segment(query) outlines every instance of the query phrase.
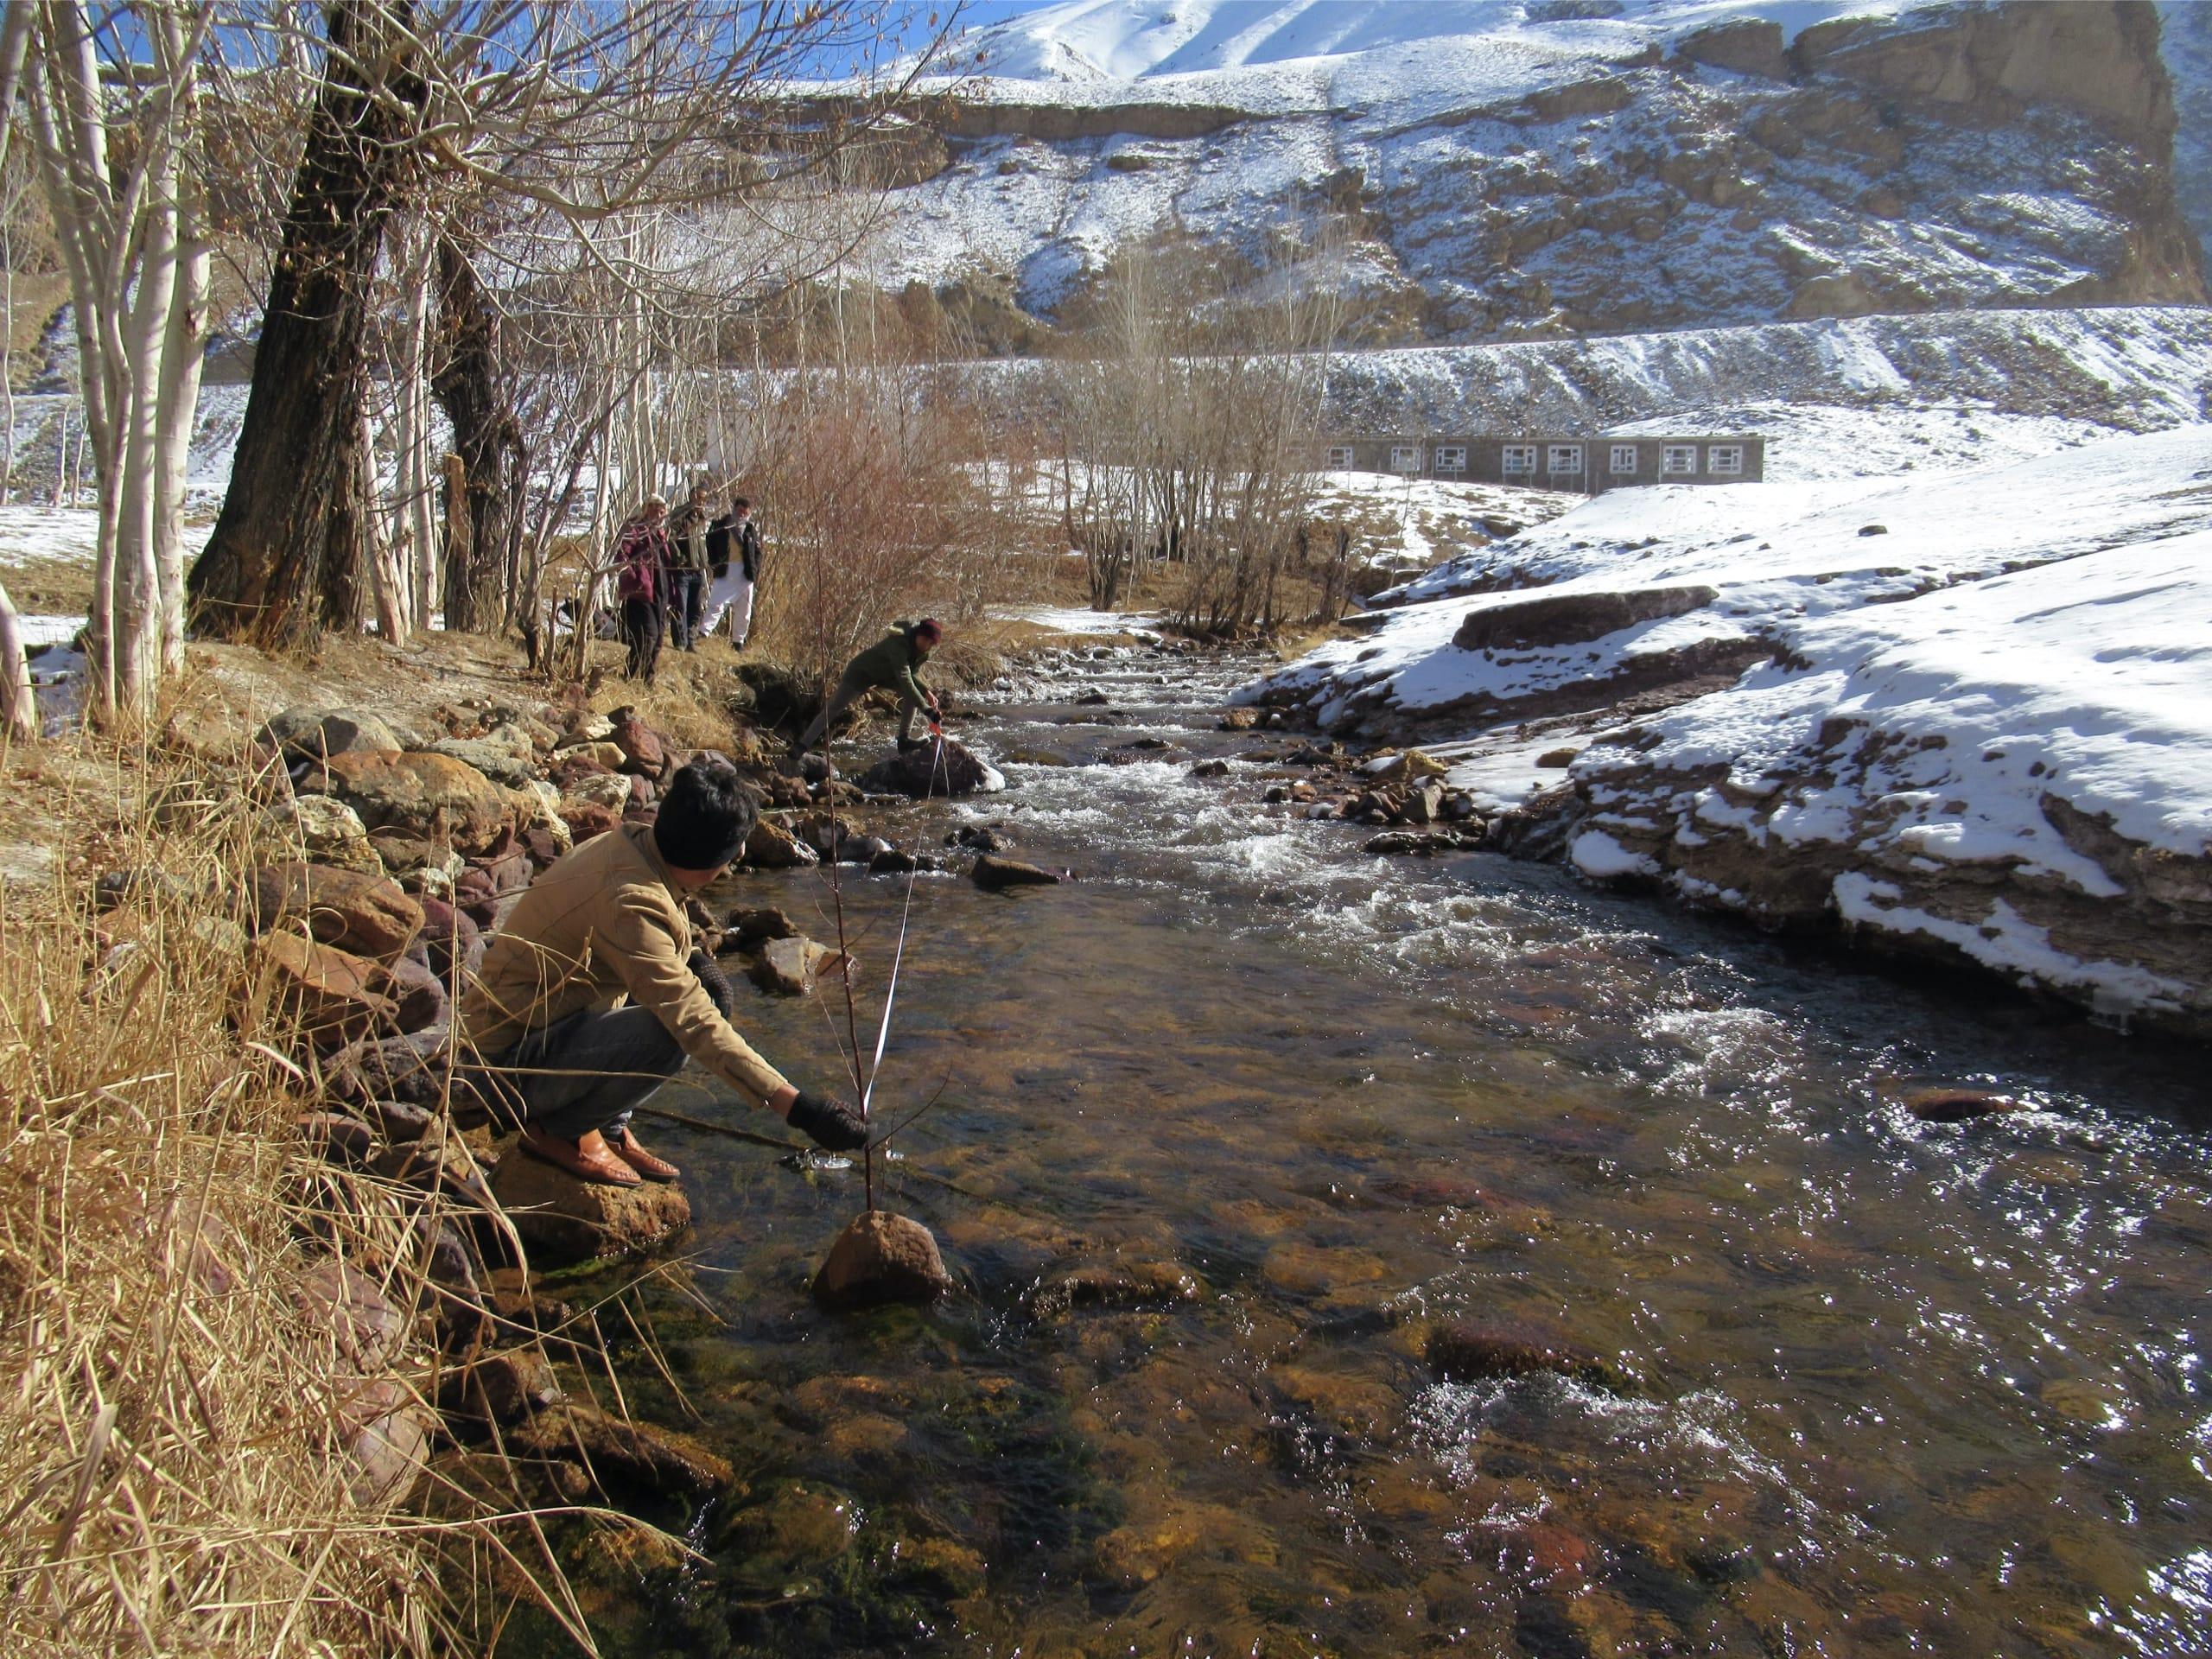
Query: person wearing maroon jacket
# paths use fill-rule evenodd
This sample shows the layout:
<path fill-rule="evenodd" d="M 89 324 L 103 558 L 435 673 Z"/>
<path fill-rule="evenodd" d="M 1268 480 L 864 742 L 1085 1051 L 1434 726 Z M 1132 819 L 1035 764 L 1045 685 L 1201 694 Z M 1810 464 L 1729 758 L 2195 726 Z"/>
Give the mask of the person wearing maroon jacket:
<path fill-rule="evenodd" d="M 665 527 L 667 504 L 658 493 L 647 495 L 639 510 L 617 531 L 613 556 L 624 638 L 629 645 L 624 676 L 652 683 L 661 645 L 672 550 Z"/>

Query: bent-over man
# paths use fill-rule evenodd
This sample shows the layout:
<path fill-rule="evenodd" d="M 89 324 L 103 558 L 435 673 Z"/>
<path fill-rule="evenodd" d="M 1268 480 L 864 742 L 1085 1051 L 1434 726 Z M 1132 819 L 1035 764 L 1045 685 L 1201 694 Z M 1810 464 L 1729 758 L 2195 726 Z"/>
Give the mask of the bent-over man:
<path fill-rule="evenodd" d="M 461 1004 L 461 1028 L 492 1094 L 521 1118 L 524 1149 L 586 1179 L 623 1185 L 677 1178 L 677 1168 L 643 1148 L 630 1125 L 631 1110 L 682 1069 L 688 1055 L 749 1100 L 779 1114 L 823 1147 L 847 1151 L 865 1144 L 866 1123 L 848 1103 L 796 1089 L 734 1029 L 702 976 L 724 985 L 710 959 L 696 950 L 684 900 L 720 876 L 740 855 L 755 823 L 755 800 L 728 759 L 709 754 L 677 770 L 652 825 L 625 825 L 596 836 L 554 862 L 526 891 L 492 940 Z"/>
<path fill-rule="evenodd" d="M 850 704 L 873 689 L 896 691 L 900 700 L 901 721 L 897 744 L 902 752 L 918 746 L 912 731 L 917 715 L 926 707 L 933 720 L 940 712 L 937 696 L 919 678 L 918 670 L 941 642 L 942 630 L 936 620 L 925 618 L 916 623 L 894 625 L 881 640 L 851 659 L 828 701 L 800 740 L 799 751 L 810 751 L 823 740 Z"/>

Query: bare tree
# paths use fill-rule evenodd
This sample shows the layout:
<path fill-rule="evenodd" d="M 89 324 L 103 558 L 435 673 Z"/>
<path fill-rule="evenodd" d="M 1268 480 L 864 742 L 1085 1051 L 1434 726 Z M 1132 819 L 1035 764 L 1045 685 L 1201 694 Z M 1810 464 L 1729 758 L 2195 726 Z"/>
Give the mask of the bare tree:
<path fill-rule="evenodd" d="M 184 0 L 142 0 L 96 13 L 86 0 L 28 0 L 8 10 L 0 63 L 22 66 L 21 88 L 50 213 L 69 282 L 78 340 L 83 433 L 95 474 L 99 518 L 91 616 L 89 685 L 95 710 L 144 707 L 159 675 L 182 664 L 182 492 L 205 341 L 210 253 L 196 159 L 200 54 L 213 23 L 212 6 Z M 12 109 L 18 87 L 0 85 L 0 110 Z"/>
<path fill-rule="evenodd" d="M 1221 251 L 1178 237 L 1131 247 L 1102 288 L 1082 353 L 1055 366 L 1052 396 L 1062 439 L 1062 518 L 1071 543 L 1087 555 L 1092 603 L 1107 608 L 1125 596 L 1149 562 L 1178 568 L 1177 622 L 1192 632 L 1218 636 L 1279 621 L 1284 574 L 1301 567 L 1328 357 L 1340 317 L 1332 238 L 1284 236 L 1281 258 L 1244 270 Z"/>
<path fill-rule="evenodd" d="M 478 620 L 490 590 L 517 591 L 522 535 L 516 518 L 528 441 L 516 425 L 512 362 L 528 359 L 506 325 L 534 304 L 533 285 L 594 270 L 629 293 L 650 353 L 658 315 L 678 297 L 634 282 L 622 251 L 643 224 L 661 238 L 695 237 L 709 212 L 766 195 L 871 128 L 883 105 L 874 96 L 798 111 L 779 94 L 785 81 L 820 60 L 867 51 L 906 7 L 896 0 L 767 0 L 734 10 L 721 0 L 631 0 L 596 6 L 550 5 L 540 0 L 327 0 L 322 86 L 286 230 L 229 498 L 192 581 L 196 622 L 212 632 L 277 643 L 301 641 L 327 620 L 343 574 L 331 560 L 340 452 L 358 423 L 367 283 L 390 208 L 404 195 L 420 200 L 442 232 L 436 267 L 444 353 L 434 383 L 453 423 L 467 500 L 467 548 L 448 542 L 446 601 L 462 623 Z"/>

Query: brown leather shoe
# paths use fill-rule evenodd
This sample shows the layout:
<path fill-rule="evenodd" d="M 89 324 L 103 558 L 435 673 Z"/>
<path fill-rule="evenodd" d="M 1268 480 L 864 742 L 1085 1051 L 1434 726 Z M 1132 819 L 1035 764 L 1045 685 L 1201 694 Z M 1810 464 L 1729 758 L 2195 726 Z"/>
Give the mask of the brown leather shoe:
<path fill-rule="evenodd" d="M 599 1131 L 593 1131 L 575 1143 L 526 1128 L 519 1139 L 522 1149 L 584 1180 L 618 1186 L 634 1186 L 641 1184 L 641 1177 L 623 1158 L 616 1154 Z"/>
<path fill-rule="evenodd" d="M 638 1141 L 633 1132 L 626 1127 L 617 1135 L 607 1135 L 607 1142 L 636 1173 L 651 1181 L 672 1182 L 678 1179 L 680 1172 L 677 1166 L 645 1150 Z"/>

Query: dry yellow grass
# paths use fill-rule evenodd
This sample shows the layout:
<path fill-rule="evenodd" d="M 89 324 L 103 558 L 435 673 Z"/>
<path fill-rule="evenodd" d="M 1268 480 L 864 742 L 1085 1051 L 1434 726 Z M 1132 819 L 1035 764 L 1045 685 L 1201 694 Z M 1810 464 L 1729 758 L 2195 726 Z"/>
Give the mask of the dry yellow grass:
<path fill-rule="evenodd" d="M 414 1331 L 401 1330 L 391 1357 L 367 1357 L 302 1294 L 302 1274 L 338 1260 L 412 1305 L 420 1197 L 337 1173 L 307 1152 L 292 1125 L 310 1102 L 280 1016 L 254 982 L 251 950 L 224 900 L 256 855 L 261 821 L 245 774 L 179 765 L 126 740 L 90 738 L 0 753 L 0 839 L 16 848 L 43 839 L 55 854 L 46 881 L 9 885 L 0 912 L 0 1625 L 7 1654 L 410 1655 L 453 1650 L 455 1630 L 480 1621 L 470 1573 L 493 1563 L 581 1632 L 581 1620 L 529 1513 L 499 1514 L 474 1496 L 452 1493 L 435 1522 L 372 1490 L 347 1447 L 378 1389 L 432 1386 L 434 1357 Z M 94 906 L 91 877 L 103 870 L 159 871 L 110 908 Z"/>

